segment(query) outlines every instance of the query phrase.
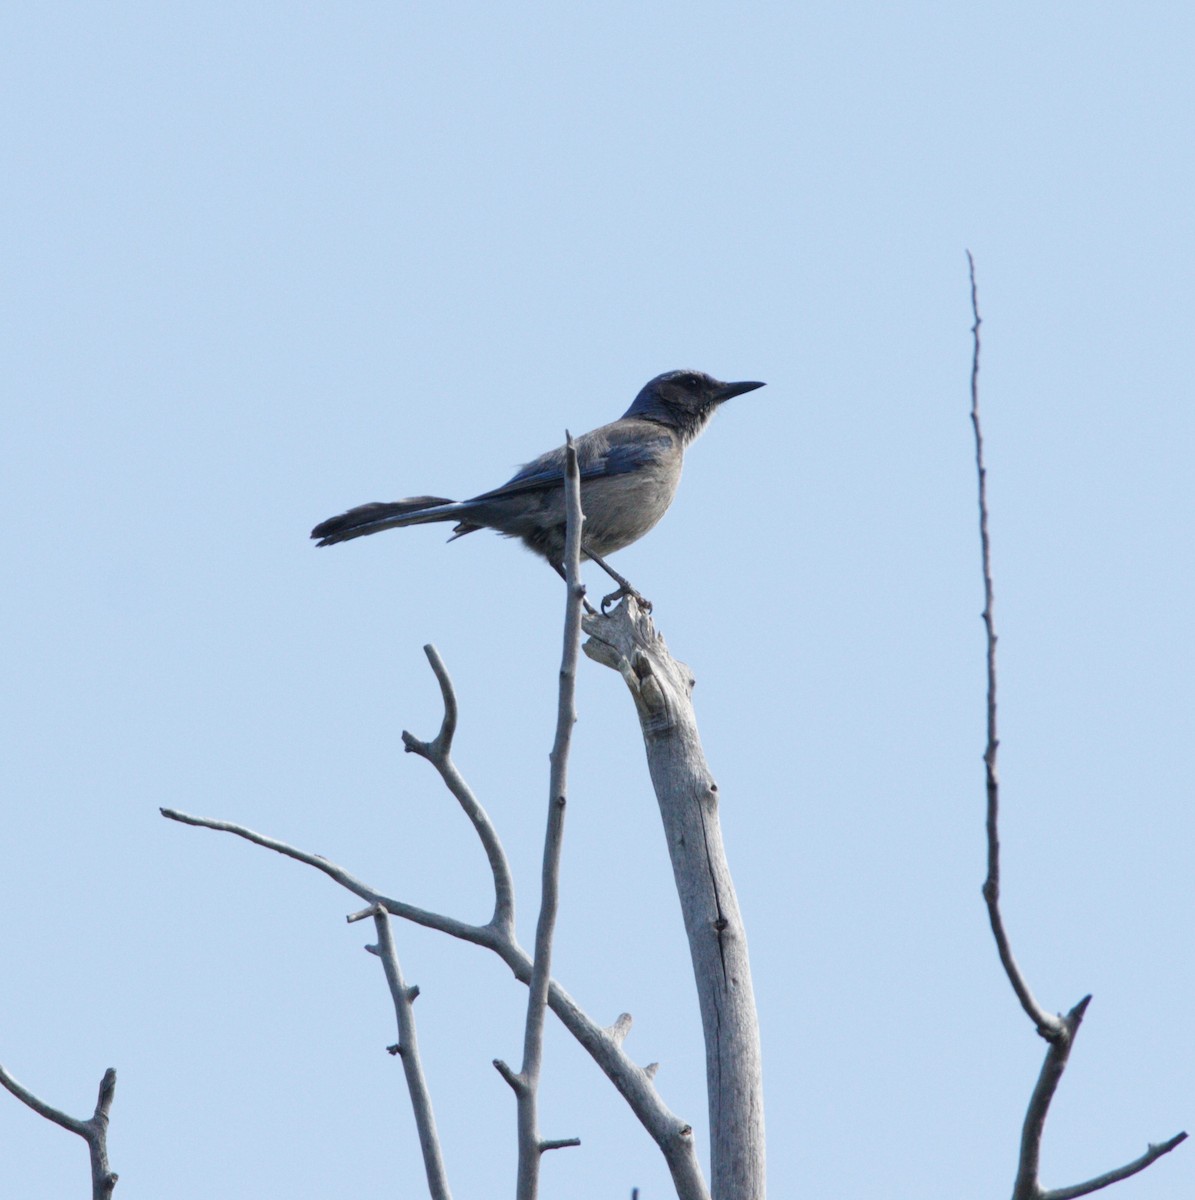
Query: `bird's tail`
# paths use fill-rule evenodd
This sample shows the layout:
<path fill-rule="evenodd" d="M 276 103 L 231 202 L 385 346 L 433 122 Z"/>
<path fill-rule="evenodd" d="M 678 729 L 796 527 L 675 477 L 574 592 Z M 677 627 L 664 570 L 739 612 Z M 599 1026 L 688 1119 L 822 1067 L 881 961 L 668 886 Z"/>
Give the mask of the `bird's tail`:
<path fill-rule="evenodd" d="M 318 539 L 317 546 L 326 546 L 391 528 L 417 524 L 456 520 L 461 514 L 460 506 L 451 500 L 432 496 L 420 496 L 393 502 L 375 502 L 362 505 L 322 522 L 311 531 L 311 538 Z"/>

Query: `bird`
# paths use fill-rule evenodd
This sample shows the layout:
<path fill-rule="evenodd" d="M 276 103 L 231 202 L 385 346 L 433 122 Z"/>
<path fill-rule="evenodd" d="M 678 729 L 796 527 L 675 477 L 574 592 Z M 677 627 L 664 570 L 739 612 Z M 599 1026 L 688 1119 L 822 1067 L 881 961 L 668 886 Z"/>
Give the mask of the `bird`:
<path fill-rule="evenodd" d="M 655 377 L 642 388 L 622 417 L 574 439 L 584 516 L 582 557 L 597 563 L 620 587 L 604 600 L 602 606 L 629 594 L 651 609 L 635 589 L 605 562 L 605 557 L 640 539 L 660 521 L 674 499 L 680 477 L 684 452 L 726 400 L 765 386 L 759 381 L 724 382 L 695 370 L 671 370 Z M 520 541 L 543 558 L 563 577 L 566 527 L 564 481 L 565 447 L 560 446 L 528 462 L 504 485 L 461 502 L 430 495 L 360 505 L 316 525 L 310 534 L 320 548 L 393 528 L 439 522 L 456 522 L 450 541 L 485 527 Z"/>

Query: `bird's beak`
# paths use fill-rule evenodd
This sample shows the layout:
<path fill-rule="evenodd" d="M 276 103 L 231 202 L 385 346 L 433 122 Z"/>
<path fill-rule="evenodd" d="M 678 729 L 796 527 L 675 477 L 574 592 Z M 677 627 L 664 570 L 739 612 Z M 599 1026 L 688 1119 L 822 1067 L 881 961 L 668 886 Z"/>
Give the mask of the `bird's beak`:
<path fill-rule="evenodd" d="M 762 382 L 752 381 L 744 382 L 719 383 L 714 391 L 714 402 L 720 404 L 734 397 L 757 389 L 766 385 Z"/>

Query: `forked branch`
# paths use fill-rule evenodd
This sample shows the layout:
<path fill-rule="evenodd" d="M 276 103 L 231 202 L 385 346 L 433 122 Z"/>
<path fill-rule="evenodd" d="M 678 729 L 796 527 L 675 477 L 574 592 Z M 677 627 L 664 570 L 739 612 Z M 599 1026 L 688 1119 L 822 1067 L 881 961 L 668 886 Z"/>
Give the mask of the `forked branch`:
<path fill-rule="evenodd" d="M 452 762 L 451 749 L 458 708 L 450 678 L 435 648 L 424 648 L 441 689 L 445 711 L 439 734 L 428 743 L 403 733 L 405 748 L 431 762 L 474 826 L 488 858 L 495 886 L 495 910 L 486 925 L 472 924 L 395 899 L 359 879 L 334 862 L 232 822 L 196 816 L 163 807 L 161 815 L 184 824 L 225 832 L 313 867 L 373 906 L 380 905 L 388 913 L 496 952 L 519 981 L 531 985 L 536 974 L 536 962 L 519 945 L 514 929 L 514 889 L 505 853 L 491 821 Z M 632 1020 L 624 1013 L 612 1027 L 604 1028 L 591 1018 L 557 982 L 550 980 L 550 961 L 542 956 L 536 989 L 546 992 L 546 1003 L 605 1073 L 659 1147 L 669 1167 L 679 1200 L 709 1200 L 709 1192 L 696 1155 L 691 1125 L 667 1109 L 654 1084 L 655 1064 L 641 1068 L 622 1048 Z M 564 676 L 575 674 L 576 656 L 566 650 L 562 676 L 558 727 L 551 796 L 562 796 L 568 733 L 575 718 L 571 684 Z M 577 1143 L 576 1139 L 540 1139 L 536 1133 L 537 1154 Z M 580 596 L 575 579 L 569 586 L 569 612 L 576 615 Z M 566 647 L 576 643 L 576 631 L 566 632 Z M 516 1081 L 517 1075 L 507 1067 L 503 1076 Z M 538 1021 L 542 1037 L 542 1001 Z M 545 850 L 545 866 L 552 852 Z"/>
<path fill-rule="evenodd" d="M 423 742 L 404 730 L 401 738 L 407 751 L 424 758 L 432 764 L 473 825 L 489 862 L 495 891 L 495 906 L 489 924 L 505 938 L 514 939 L 514 888 L 509 864 L 499 838 L 488 815 L 457 768 L 452 758 L 452 744 L 457 722 L 458 706 L 450 676 L 435 647 L 429 644 L 423 648 L 440 687 L 444 707 L 444 714 L 439 734 L 430 742 Z"/>
<path fill-rule="evenodd" d="M 984 447 L 979 405 L 980 326 L 974 259 L 968 250 L 973 349 L 970 381 L 971 415 L 974 436 L 983 585 L 986 658 L 986 743 L 984 753 L 986 796 L 987 874 L 982 890 L 1001 963 L 1020 1004 L 1049 1046 L 1024 1119 L 1013 1200 L 1067 1200 L 1088 1194 L 1135 1174 L 1182 1142 L 1188 1136 L 1181 1132 L 1162 1144 L 1150 1145 L 1146 1153 L 1131 1163 L 1078 1185 L 1045 1191 L 1038 1182 L 1041 1142 L 1049 1107 L 1066 1066 L 1075 1038 L 1091 998 L 1087 995 L 1064 1016 L 1047 1013 L 1037 1001 L 1013 955 L 1000 908 L 999 779 L 997 761 L 999 743 L 997 720 L 997 639 L 994 617 L 994 593 Z"/>
<path fill-rule="evenodd" d="M 119 1176 L 110 1170 L 106 1142 L 110 1109 L 114 1096 L 116 1073 L 111 1067 L 106 1071 L 100 1083 L 96 1105 L 91 1117 L 87 1119 L 74 1118 L 42 1100 L 17 1081 L 4 1067 L 0 1065 L 0 1083 L 11 1093 L 39 1115 L 84 1139 L 88 1146 L 90 1158 L 93 1200 L 109 1200 Z"/>
<path fill-rule="evenodd" d="M 668 1165 L 679 1200 L 709 1200 L 709 1194 L 696 1153 L 691 1125 L 667 1108 L 654 1084 L 654 1066 L 642 1068 L 622 1049 L 629 1017 L 609 1029 L 597 1024 L 555 980 L 548 991 L 548 1005 L 607 1076 L 661 1150 Z M 508 967 L 516 979 L 525 984 L 531 980 L 532 960 L 513 936 L 490 924 L 477 926 L 391 898 L 360 880 L 334 862 L 231 822 L 195 816 L 163 807 L 162 816 L 184 824 L 229 833 L 317 869 L 370 904 L 380 903 L 393 915 L 494 951 Z"/>

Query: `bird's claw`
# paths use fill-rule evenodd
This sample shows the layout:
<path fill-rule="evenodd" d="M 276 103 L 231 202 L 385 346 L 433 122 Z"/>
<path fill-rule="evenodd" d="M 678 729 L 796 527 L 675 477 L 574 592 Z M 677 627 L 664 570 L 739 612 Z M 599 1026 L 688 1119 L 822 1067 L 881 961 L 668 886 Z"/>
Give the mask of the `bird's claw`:
<path fill-rule="evenodd" d="M 628 596 L 634 598 L 639 607 L 646 613 L 651 613 L 653 605 L 635 589 L 627 585 L 623 585 L 613 592 L 603 597 L 601 603 L 601 611 L 604 616 L 609 607 Z"/>

